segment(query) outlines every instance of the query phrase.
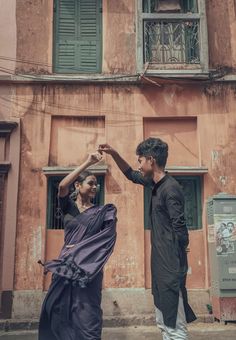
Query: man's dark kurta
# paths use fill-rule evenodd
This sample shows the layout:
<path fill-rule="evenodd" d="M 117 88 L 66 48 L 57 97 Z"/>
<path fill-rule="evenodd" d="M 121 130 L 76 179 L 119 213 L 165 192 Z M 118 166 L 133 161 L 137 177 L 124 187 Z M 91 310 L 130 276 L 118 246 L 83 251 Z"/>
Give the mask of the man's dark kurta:
<path fill-rule="evenodd" d="M 127 178 L 135 183 L 152 187 L 152 197 L 150 207 L 151 245 L 151 262 L 152 284 L 152 291 L 154 298 L 154 305 L 163 312 L 164 325 L 175 329 L 177 316 L 179 297 L 179 292 L 182 292 L 187 323 L 197 319 L 188 303 L 187 296 L 187 292 L 185 286 L 188 267 L 186 249 L 189 242 L 188 231 L 186 225 L 184 214 L 184 198 L 182 190 L 178 182 L 172 177 L 167 174 L 156 184 L 151 180 L 144 178 L 140 172 L 129 169 L 125 174 Z"/>

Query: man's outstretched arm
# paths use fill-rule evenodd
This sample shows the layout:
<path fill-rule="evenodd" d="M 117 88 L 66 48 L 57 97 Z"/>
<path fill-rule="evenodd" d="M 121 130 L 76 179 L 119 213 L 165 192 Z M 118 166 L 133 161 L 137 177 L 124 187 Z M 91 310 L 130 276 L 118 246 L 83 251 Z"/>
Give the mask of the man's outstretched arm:
<path fill-rule="evenodd" d="M 144 186 L 149 185 L 149 181 L 143 177 L 141 173 L 138 171 L 133 170 L 129 164 L 124 160 L 118 152 L 109 145 L 107 144 L 100 144 L 98 150 L 101 154 L 102 153 L 104 152 L 111 155 L 114 160 L 119 168 L 123 173 L 126 177 L 126 178 L 130 180 L 134 183 L 144 185 Z"/>

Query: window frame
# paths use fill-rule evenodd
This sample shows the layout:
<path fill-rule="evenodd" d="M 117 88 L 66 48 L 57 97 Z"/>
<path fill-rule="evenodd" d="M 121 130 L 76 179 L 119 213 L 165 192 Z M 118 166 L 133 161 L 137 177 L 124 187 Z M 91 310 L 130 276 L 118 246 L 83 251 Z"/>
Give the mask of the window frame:
<path fill-rule="evenodd" d="M 205 0 L 198 0 L 198 13 L 191 14 L 167 13 L 143 13 L 143 0 L 137 0 L 137 24 L 136 47 L 136 54 L 137 72 L 142 74 L 144 72 L 149 75 L 162 74 L 168 74 L 169 76 L 170 71 L 172 76 L 178 76 L 181 74 L 188 75 L 200 73 L 201 74 L 208 73 L 209 71 L 208 41 L 207 32 L 207 28 L 206 7 Z M 185 68 L 152 69 L 148 69 L 144 62 L 144 37 L 143 22 L 147 19 L 180 19 L 178 20 L 185 19 L 199 20 L 199 39 L 200 61 L 196 68 L 192 67 L 191 69 Z M 160 64 L 161 66 L 166 65 L 164 64 Z"/>

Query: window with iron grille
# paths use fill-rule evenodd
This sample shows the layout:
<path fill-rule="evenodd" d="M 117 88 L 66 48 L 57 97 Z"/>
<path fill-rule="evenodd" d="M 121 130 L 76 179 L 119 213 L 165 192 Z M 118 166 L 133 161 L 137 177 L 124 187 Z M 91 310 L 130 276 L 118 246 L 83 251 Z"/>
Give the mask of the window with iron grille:
<path fill-rule="evenodd" d="M 52 176 L 48 177 L 48 188 L 47 211 L 47 228 L 50 229 L 63 229 L 63 218 L 61 210 L 59 206 L 58 197 L 58 186 L 63 177 L 64 176 Z M 99 188 L 99 190 L 93 202 L 94 204 L 103 205 L 104 203 L 104 176 L 96 176 Z M 74 190 L 73 186 L 72 185 L 70 190 L 71 194 Z"/>
<path fill-rule="evenodd" d="M 208 64 L 207 37 L 205 10 L 205 0 L 143 0 L 139 2 L 139 16 L 138 62 L 138 68 L 143 67 L 144 64 L 148 65 L 148 69 L 190 69 L 188 70 L 197 69 L 208 70 Z"/>
<path fill-rule="evenodd" d="M 173 176 L 179 183 L 182 187 L 185 199 L 185 213 L 186 223 L 189 230 L 196 230 L 202 228 L 202 211 L 201 194 L 202 180 L 201 176 Z M 150 229 L 149 209 L 150 205 L 151 195 L 151 188 L 144 188 L 144 225 L 145 229 Z"/>

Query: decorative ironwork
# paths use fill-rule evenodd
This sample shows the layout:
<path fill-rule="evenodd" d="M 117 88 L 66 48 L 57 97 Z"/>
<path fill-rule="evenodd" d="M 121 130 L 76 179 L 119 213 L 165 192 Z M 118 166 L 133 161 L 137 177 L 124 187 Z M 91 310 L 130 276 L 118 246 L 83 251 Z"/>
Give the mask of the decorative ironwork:
<path fill-rule="evenodd" d="M 185 177 L 178 177 L 177 175 L 176 180 L 178 181 L 182 188 L 184 194 L 185 200 L 185 213 L 186 223 L 189 230 L 193 230 L 197 229 L 201 227 L 201 199 L 200 195 L 201 189 L 201 182 L 199 177 L 193 177 L 189 178 Z"/>
<path fill-rule="evenodd" d="M 58 197 L 58 186 L 61 179 L 55 178 L 50 178 L 49 184 L 49 188 L 48 207 L 49 213 L 50 219 L 49 217 L 48 225 L 49 229 L 62 229 L 64 228 L 63 223 L 63 215 L 61 210 L 59 206 Z"/>
<path fill-rule="evenodd" d="M 158 20 L 144 20 L 144 48 L 145 62 L 161 64 L 200 64 L 199 41 L 199 21 L 197 20 Z"/>

